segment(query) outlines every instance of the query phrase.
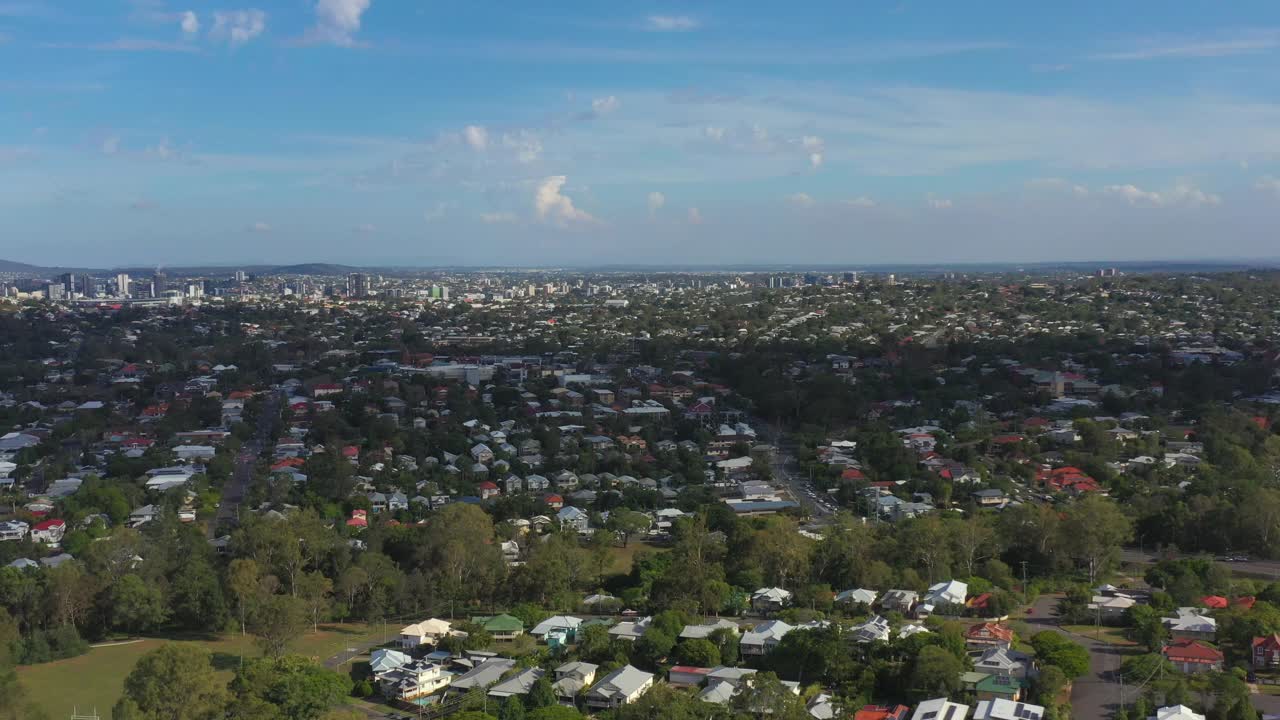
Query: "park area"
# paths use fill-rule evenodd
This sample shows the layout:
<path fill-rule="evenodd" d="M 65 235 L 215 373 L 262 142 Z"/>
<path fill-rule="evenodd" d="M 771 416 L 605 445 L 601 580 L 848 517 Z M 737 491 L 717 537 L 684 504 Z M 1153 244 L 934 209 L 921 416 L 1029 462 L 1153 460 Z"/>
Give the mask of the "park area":
<path fill-rule="evenodd" d="M 198 644 L 213 652 L 213 665 L 225 680 L 230 681 L 242 657 L 251 658 L 261 655 L 251 636 L 225 635 L 217 638 L 151 638 L 101 645 L 78 657 L 18 668 L 19 676 L 32 700 L 54 718 L 69 716 L 74 708 L 87 715 L 96 708 L 98 716 L 110 718 L 111 708 L 121 695 L 125 679 L 140 657 L 168 642 Z M 385 638 L 383 625 L 353 624 L 322 624 L 317 632 L 308 632 L 291 644 L 289 652 L 322 661 L 345 652 L 345 649 Z M 386 632 L 396 632 L 398 627 L 387 626 Z"/>

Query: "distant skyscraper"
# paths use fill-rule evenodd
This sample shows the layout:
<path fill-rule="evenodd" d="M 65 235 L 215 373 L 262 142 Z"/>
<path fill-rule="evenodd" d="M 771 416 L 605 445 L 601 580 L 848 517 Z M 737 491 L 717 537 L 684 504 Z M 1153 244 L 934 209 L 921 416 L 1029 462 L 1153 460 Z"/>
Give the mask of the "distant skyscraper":
<path fill-rule="evenodd" d="M 69 296 L 76 291 L 76 279 L 74 273 L 65 273 L 60 276 L 60 281 L 64 289 L 65 296 Z"/>
<path fill-rule="evenodd" d="M 237 270 L 234 274 L 234 281 L 237 283 L 244 283 L 247 277 L 245 271 L 241 270 Z"/>
<path fill-rule="evenodd" d="M 96 282 L 92 276 L 87 274 L 84 274 L 79 277 L 80 286 L 80 290 L 86 298 L 93 298 L 97 296 Z"/>
<path fill-rule="evenodd" d="M 347 284 L 347 294 L 352 297 L 357 297 L 362 298 L 369 297 L 372 293 L 372 285 L 371 278 L 367 275 L 363 273 L 352 273 L 348 275 Z"/>
<path fill-rule="evenodd" d="M 153 276 L 152 283 L 152 297 L 162 297 L 167 289 L 167 277 L 163 272 L 157 269 Z"/>
<path fill-rule="evenodd" d="M 116 277 L 117 294 L 122 297 L 126 297 L 129 296 L 130 290 L 130 276 L 126 273 L 119 273 Z"/>

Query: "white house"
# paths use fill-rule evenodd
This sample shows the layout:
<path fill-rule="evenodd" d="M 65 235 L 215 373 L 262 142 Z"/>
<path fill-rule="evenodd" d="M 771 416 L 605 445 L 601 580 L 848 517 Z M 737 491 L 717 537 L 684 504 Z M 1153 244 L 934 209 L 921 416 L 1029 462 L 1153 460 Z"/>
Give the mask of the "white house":
<path fill-rule="evenodd" d="M 963 605 L 967 598 L 967 584 L 955 579 L 935 584 L 929 588 L 924 597 L 924 602 L 935 607 L 943 605 Z"/>
<path fill-rule="evenodd" d="M 1202 639 L 1212 641 L 1216 636 L 1216 621 L 1213 617 L 1203 614 L 1199 609 L 1191 607 L 1179 607 L 1175 616 L 1162 618 L 1163 624 L 1169 629 L 1171 637 L 1175 639 Z"/>
<path fill-rule="evenodd" d="M 65 534 L 66 528 L 66 524 L 64 520 L 58 519 L 53 519 L 40 522 L 31 528 L 31 537 L 34 542 L 40 542 L 53 545 L 59 543 Z"/>
<path fill-rule="evenodd" d="M 653 685 L 655 675 L 639 670 L 629 664 L 611 673 L 591 687 L 584 696 L 588 707 L 595 709 L 615 708 L 635 701 Z"/>
<path fill-rule="evenodd" d="M 789 606 L 792 601 L 792 593 L 785 589 L 776 587 L 759 589 L 752 594 L 751 604 L 754 609 L 761 612 L 775 612 Z"/>
<path fill-rule="evenodd" d="M 593 683 L 598 666 L 594 664 L 583 662 L 570 662 L 555 668 L 555 680 L 553 688 L 560 703 L 572 706 L 578 694 Z"/>
<path fill-rule="evenodd" d="M 795 628 L 781 620 L 772 620 L 757 625 L 751 630 L 742 634 L 740 641 L 740 651 L 742 655 L 763 655 L 775 648 L 785 635 Z"/>
<path fill-rule="evenodd" d="M 911 720 L 967 720 L 969 713 L 969 706 L 951 702 L 946 697 L 927 700 L 918 704 Z"/>
<path fill-rule="evenodd" d="M 1045 707 L 1021 702 L 1015 702 L 1001 698 L 989 700 L 981 700 L 977 705 L 972 720 L 1040 720 L 1044 715 Z"/>
<path fill-rule="evenodd" d="M 726 630 L 736 636 L 739 632 L 737 624 L 730 620 L 722 618 L 713 623 L 686 625 L 682 630 L 679 637 L 681 639 L 706 639 L 713 633 L 718 630 Z"/>
<path fill-rule="evenodd" d="M 589 517 L 587 513 L 580 509 L 573 506 L 565 506 L 557 514 L 557 518 L 561 525 L 573 528 L 576 531 L 582 535 L 590 531 Z"/>
<path fill-rule="evenodd" d="M 866 621 L 851 628 L 854 641 L 858 643 L 887 642 L 890 638 L 890 622 L 885 618 L 878 615 L 873 615 Z"/>
<path fill-rule="evenodd" d="M 878 595 L 876 591 L 868 589 L 852 589 L 838 593 L 835 597 L 835 602 L 841 604 L 852 605 L 863 604 L 869 607 L 874 604 Z"/>
<path fill-rule="evenodd" d="M 441 639 L 449 634 L 451 630 L 451 623 L 447 621 L 438 619 L 430 619 L 422 622 L 406 626 L 400 630 L 400 644 L 403 648 L 412 649 L 424 644 L 435 644 Z"/>
<path fill-rule="evenodd" d="M 1181 705 L 1159 708 L 1155 716 L 1147 719 L 1150 720 L 1205 720 L 1205 715 L 1193 712 L 1190 708 Z"/>
<path fill-rule="evenodd" d="M 25 538 L 29 530 L 29 525 L 21 521 L 12 520 L 0 522 L 0 541 L 19 541 Z"/>
<path fill-rule="evenodd" d="M 543 620 L 529 632 L 539 640 L 544 640 L 548 634 L 556 632 L 563 632 L 571 635 L 575 633 L 584 621 L 580 618 L 571 616 L 554 616 Z"/>

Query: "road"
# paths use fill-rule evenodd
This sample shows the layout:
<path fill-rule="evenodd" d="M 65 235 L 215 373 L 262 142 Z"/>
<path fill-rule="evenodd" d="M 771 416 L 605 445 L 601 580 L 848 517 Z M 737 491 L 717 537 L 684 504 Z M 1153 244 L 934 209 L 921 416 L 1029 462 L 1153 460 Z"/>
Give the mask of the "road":
<path fill-rule="evenodd" d="M 274 427 L 279 418 L 280 406 L 280 397 L 278 393 L 271 392 L 264 403 L 258 421 L 258 425 L 252 438 L 243 445 L 236 459 L 233 472 L 224 485 L 217 514 L 208 529 L 210 539 L 216 537 L 220 529 L 238 524 L 240 505 L 243 501 L 252 478 L 254 465 L 268 442 L 273 439 Z"/>
<path fill-rule="evenodd" d="M 1252 560 L 1237 562 L 1219 562 L 1222 566 L 1227 568 L 1235 574 L 1252 576 L 1272 580 L 1280 580 L 1280 561 L 1258 560 Z M 1121 559 L 1125 562 L 1135 564 L 1154 564 L 1159 558 L 1151 552 L 1141 551 L 1135 548 L 1126 548 L 1121 551 Z"/>
<path fill-rule="evenodd" d="M 1059 633 L 1088 649 L 1090 660 L 1089 674 L 1074 681 L 1071 694 L 1073 717 L 1095 720 L 1111 717 L 1120 705 L 1122 687 L 1119 681 L 1118 673 L 1123 657 L 1117 647 L 1060 629 L 1055 609 L 1062 596 L 1046 595 L 1041 597 L 1034 603 L 1031 615 L 1025 619 L 1035 632 L 1047 630 Z M 1131 687 L 1124 687 L 1124 701 L 1131 704 L 1141 695 Z"/>

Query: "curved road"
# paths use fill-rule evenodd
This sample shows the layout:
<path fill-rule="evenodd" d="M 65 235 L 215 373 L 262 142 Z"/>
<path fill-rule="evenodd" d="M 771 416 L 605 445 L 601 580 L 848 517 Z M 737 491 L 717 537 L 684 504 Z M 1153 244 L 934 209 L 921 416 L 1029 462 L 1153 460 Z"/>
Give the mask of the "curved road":
<path fill-rule="evenodd" d="M 1045 595 L 1036 600 L 1026 621 L 1036 632 L 1047 630 L 1056 632 L 1083 646 L 1088 650 L 1090 658 L 1090 668 L 1087 675 L 1078 679 L 1073 683 L 1071 695 L 1073 717 L 1092 720 L 1101 720 L 1112 716 L 1121 704 L 1121 687 L 1118 675 L 1123 657 L 1118 647 L 1061 629 L 1056 615 L 1057 605 L 1062 597 L 1058 595 Z M 1123 697 L 1126 703 L 1133 703 L 1140 695 L 1131 687 L 1125 687 Z"/>

